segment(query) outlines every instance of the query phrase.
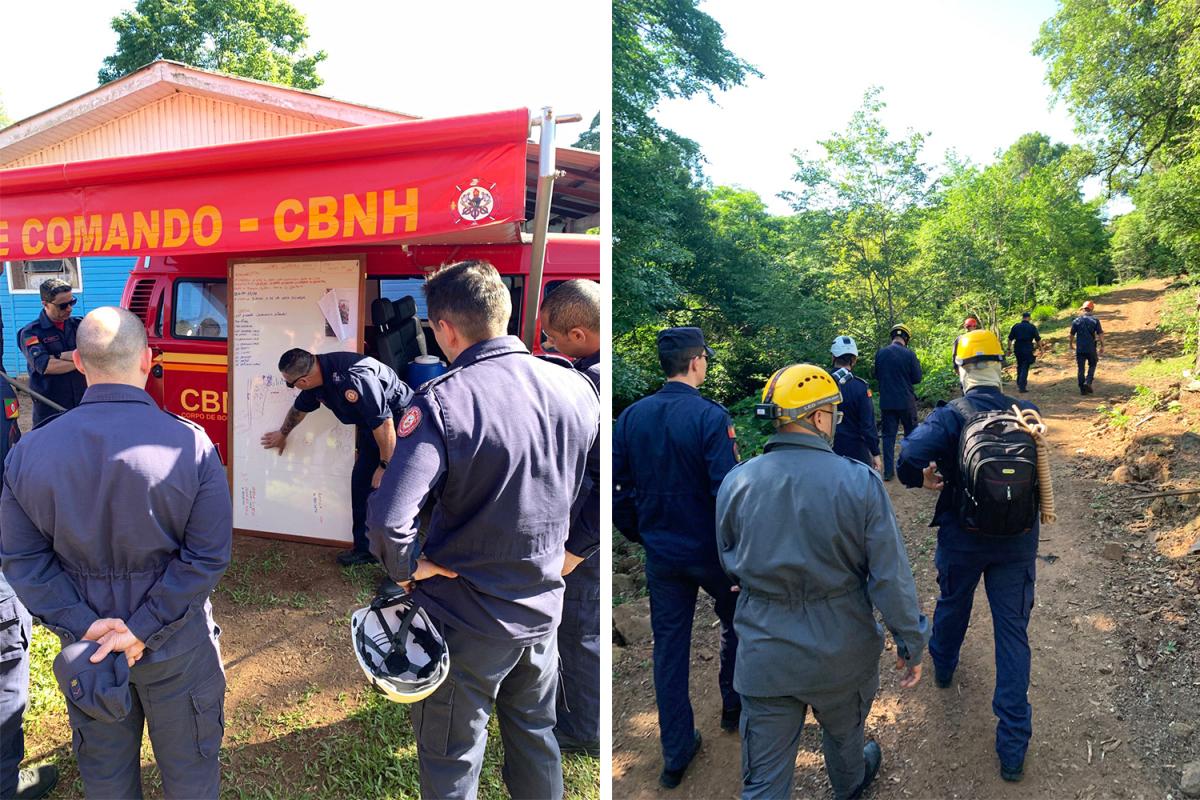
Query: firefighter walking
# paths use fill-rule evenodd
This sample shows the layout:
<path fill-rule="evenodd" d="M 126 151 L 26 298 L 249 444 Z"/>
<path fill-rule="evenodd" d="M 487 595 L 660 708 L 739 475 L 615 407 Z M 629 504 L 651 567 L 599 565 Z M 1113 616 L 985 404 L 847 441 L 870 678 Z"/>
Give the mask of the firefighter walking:
<path fill-rule="evenodd" d="M 730 471 L 717 497 L 717 541 L 723 567 L 739 590 L 734 624 L 740 643 L 734 683 L 741 697 L 743 798 L 789 798 L 801 732 L 809 708 L 822 728 L 826 768 L 837 800 L 860 797 L 877 773 L 883 756 L 877 742 L 864 743 L 864 725 L 879 685 L 879 658 L 885 638 L 873 612 L 877 607 L 894 636 L 904 689 L 918 684 L 928 623 L 920 610 L 912 573 L 888 495 L 875 470 L 832 451 L 842 397 L 834 380 L 818 366 L 799 364 L 779 370 L 769 379 L 755 413 L 774 421 L 776 432 L 766 443 L 765 452 Z"/>
<path fill-rule="evenodd" d="M 1031 659 L 1027 630 L 1033 603 L 1039 527 L 1036 496 L 1036 449 L 1031 443 L 1014 448 L 1004 441 L 1013 426 L 996 417 L 1015 406 L 1036 410 L 1032 404 L 1004 395 L 1001 389 L 1002 347 L 992 331 L 975 331 L 959 337 L 956 350 L 957 373 L 965 396 L 935 410 L 902 444 L 897 475 L 907 488 L 922 487 L 939 492 L 931 526 L 939 528 L 935 558 L 940 592 L 929 647 L 937 687 L 948 688 L 953 683 L 977 585 L 983 579 L 991 613 L 995 643 L 996 676 L 993 709 L 998 718 L 996 744 L 1001 776 L 1006 781 L 1021 781 L 1025 758 L 1032 731 L 1032 713 L 1027 697 Z M 993 423 L 1005 434 L 996 433 Z"/>

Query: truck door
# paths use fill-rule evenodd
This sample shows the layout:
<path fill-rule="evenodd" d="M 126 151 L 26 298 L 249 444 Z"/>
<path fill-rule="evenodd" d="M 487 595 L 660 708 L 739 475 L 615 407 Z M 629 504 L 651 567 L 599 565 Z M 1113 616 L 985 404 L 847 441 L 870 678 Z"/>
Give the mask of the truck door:
<path fill-rule="evenodd" d="M 163 408 L 203 426 L 224 461 L 228 451 L 228 399 L 227 376 L 228 335 L 226 294 L 227 284 L 225 277 L 177 278 L 172 282 L 164 315 L 167 324 L 161 353 Z"/>

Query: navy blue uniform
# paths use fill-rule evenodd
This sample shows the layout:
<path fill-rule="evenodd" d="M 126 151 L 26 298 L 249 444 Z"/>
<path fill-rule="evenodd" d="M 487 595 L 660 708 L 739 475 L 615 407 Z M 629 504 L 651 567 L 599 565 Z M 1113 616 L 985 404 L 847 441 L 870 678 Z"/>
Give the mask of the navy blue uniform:
<path fill-rule="evenodd" d="M 718 681 L 724 709 L 740 708 L 741 702 L 733 687 L 737 638 L 732 625 L 736 596 L 719 560 L 716 542 L 715 499 L 723 478 L 737 463 L 733 425 L 723 406 L 702 396 L 696 388 L 679 381 L 668 381 L 658 392 L 635 403 L 621 413 L 614 429 L 612 455 L 614 492 L 635 492 L 638 528 L 646 553 L 646 576 L 651 605 L 651 621 L 654 637 L 654 679 L 665 770 L 681 770 L 689 763 L 693 750 L 694 717 L 688 693 L 691 638 L 696 599 L 700 588 L 713 597 L 722 632 Z"/>
<path fill-rule="evenodd" d="M 458 355 L 448 372 L 424 384 L 399 423 L 395 468 L 388 468 L 380 490 L 370 497 L 368 519 L 371 548 L 397 583 L 409 580 L 417 544 L 418 514 L 428 496 L 437 500 L 420 554 L 458 574 L 458 578 L 433 577 L 416 584 L 415 598 L 442 627 L 451 655 L 451 674 L 437 692 L 411 707 L 420 764 L 422 797 L 474 797 L 482 764 L 488 718 L 494 703 L 505 745 L 504 779 L 513 797 L 560 797 L 563 791 L 559 750 L 553 734 L 558 669 L 556 635 L 562 612 L 564 548 L 581 555 L 595 548 L 599 531 L 571 525 L 572 510 L 587 481 L 599 483 L 599 474 L 588 476 L 589 454 L 599 435 L 599 398 L 585 376 L 533 357 L 517 337 L 503 336 L 474 344 Z"/>
<path fill-rule="evenodd" d="M 559 629 L 559 647 L 562 691 L 558 694 L 556 732 L 560 745 L 590 748 L 600 742 L 600 557 L 598 546 L 565 579 L 565 586 L 562 618 Z M 594 529 L 598 545 L 600 524 L 599 516 L 600 486 L 588 480 L 589 487 L 573 526 L 589 526 Z M 574 368 L 584 373 L 600 392 L 599 353 L 575 360 Z"/>
<path fill-rule="evenodd" d="M 884 476 L 890 478 L 894 472 L 895 442 L 898 430 L 902 425 L 906 437 L 916 428 L 917 411 L 915 394 L 912 388 L 923 379 L 921 366 L 914 352 L 905 345 L 894 342 L 876 352 L 874 372 L 879 385 L 882 423 L 882 451 Z"/>
<path fill-rule="evenodd" d="M 79 767 L 87 796 L 140 798 L 140 746 L 146 720 L 167 797 L 217 797 L 225 683 L 209 596 L 229 563 L 232 536 L 232 511 L 225 470 L 203 428 L 161 411 L 145 391 L 127 385 L 101 384 L 90 387 L 75 411 L 53 417 L 24 437 L 8 456 L 0 505 L 0 554 L 8 580 L 25 606 L 66 644 L 81 639 L 97 618 L 121 618 L 146 647 L 143 658 L 130 670 L 133 710 L 122 723 L 101 722 L 69 709 Z"/>
<path fill-rule="evenodd" d="M 355 550 L 367 552 L 366 521 L 367 498 L 372 492 L 371 482 L 375 471 L 379 466 L 380 452 L 372 431 L 388 420 L 398 421 L 400 414 L 412 399 L 412 389 L 399 378 L 393 370 L 375 359 L 354 352 L 336 352 L 316 355 L 323 379 L 321 386 L 301 391 L 294 400 L 294 408 L 305 413 L 316 411 L 320 404 L 327 406 L 341 423 L 356 426 L 356 443 L 357 455 L 351 476 L 352 528 Z"/>
<path fill-rule="evenodd" d="M 929 648 L 937 676 L 949 678 L 957 667 L 961 645 L 970 619 L 973 597 L 981 576 L 984 580 L 993 622 L 997 679 L 992 708 L 998 717 L 996 748 L 1003 766 L 1016 767 L 1022 764 L 1032 731 L 1032 716 L 1027 697 L 1031 659 L 1027 629 L 1033 601 L 1039 525 L 1024 535 L 1000 538 L 966 533 L 959 518 L 957 461 L 959 438 L 965 420 L 952 406 L 936 409 L 902 444 L 897 476 L 908 487 L 920 487 L 923 482 L 922 470 L 933 460 L 946 483 L 940 492 L 931 526 L 938 527 L 938 544 L 935 558 L 940 591 Z M 964 396 L 976 411 L 1006 409 L 1014 406 L 1037 410 L 1032 403 L 1011 398 L 992 387 L 976 387 Z"/>
<path fill-rule="evenodd" d="M 15 796 L 19 780 L 19 766 L 24 757 L 23 714 L 27 704 L 29 677 L 28 652 L 31 634 L 31 618 L 5 578 L 0 573 L 0 797 L 6 798 Z M 0 402 L 5 407 L 0 422 L 0 481 L 3 476 L 3 464 L 9 450 L 20 438 L 16 415 L 17 411 L 16 397 L 12 388 L 6 381 L 0 380 Z M 0 362 L 3 356 L 2 323 L 0 323 Z M 0 363 L 0 373 L 5 370 Z"/>
<path fill-rule="evenodd" d="M 1094 316 L 1084 314 L 1073 320 L 1069 333 L 1075 337 L 1075 343 L 1077 367 L 1077 381 L 1081 390 L 1086 386 L 1090 386 L 1093 381 L 1098 361 L 1098 344 L 1097 337 L 1103 333 L 1100 321 Z"/>
<path fill-rule="evenodd" d="M 1013 325 L 1007 338 L 1012 347 L 1017 367 L 1017 386 L 1020 391 L 1027 391 L 1028 370 L 1035 360 L 1035 342 L 1040 342 L 1040 335 L 1037 328 L 1031 322 L 1023 321 Z"/>
<path fill-rule="evenodd" d="M 30 388 L 69 410 L 77 406 L 81 401 L 87 385 L 85 377 L 76 370 L 61 374 L 51 375 L 45 373 L 51 358 L 76 349 L 76 331 L 83 317 L 71 316 L 65 322 L 61 331 L 42 311 L 36 320 L 23 327 L 18 333 L 18 346 L 26 358 L 30 380 Z M 37 400 L 33 400 L 33 421 L 35 425 L 51 415 L 61 412 Z"/>
<path fill-rule="evenodd" d="M 873 467 L 872 457 L 880 454 L 878 434 L 876 428 L 871 389 L 865 380 L 852 374 L 848 369 L 840 369 L 833 372 L 843 399 L 838 409 L 843 413 L 843 420 L 837 425 L 833 447 L 835 453 L 855 460 Z"/>

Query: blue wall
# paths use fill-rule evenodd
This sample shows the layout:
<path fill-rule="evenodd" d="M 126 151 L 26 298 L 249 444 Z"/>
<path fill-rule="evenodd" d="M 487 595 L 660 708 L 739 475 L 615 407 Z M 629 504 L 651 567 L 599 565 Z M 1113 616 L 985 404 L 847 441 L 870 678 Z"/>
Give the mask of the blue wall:
<path fill-rule="evenodd" d="M 119 305 L 128 276 L 137 259 L 130 257 L 83 257 L 81 263 L 83 290 L 75 295 L 80 300 L 73 311 L 80 316 L 95 308 L 111 305 Z M 3 318 L 3 363 L 6 370 L 13 374 L 27 373 L 27 365 L 17 345 L 17 333 L 22 327 L 35 319 L 41 311 L 41 300 L 37 293 L 23 293 L 14 295 L 9 292 L 7 278 L 0 278 L 0 314 Z"/>

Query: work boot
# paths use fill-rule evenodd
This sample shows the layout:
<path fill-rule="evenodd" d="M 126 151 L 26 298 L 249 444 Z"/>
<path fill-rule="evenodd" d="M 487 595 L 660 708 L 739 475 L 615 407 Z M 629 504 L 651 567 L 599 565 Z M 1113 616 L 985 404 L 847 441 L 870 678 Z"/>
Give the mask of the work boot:
<path fill-rule="evenodd" d="M 895 478 L 894 472 L 885 472 L 882 479 L 885 481 L 891 481 Z"/>
<path fill-rule="evenodd" d="M 45 764 L 34 767 L 20 770 L 17 791 L 15 796 L 17 800 L 37 800 L 46 796 L 54 789 L 58 781 L 58 771 L 56 766 L 52 764 Z"/>
<path fill-rule="evenodd" d="M 1094 389 L 1093 389 L 1091 384 L 1089 383 L 1085 385 L 1085 389 L 1087 394 L 1094 394 Z"/>
<path fill-rule="evenodd" d="M 723 709 L 721 715 L 720 726 L 723 731 L 730 732 L 737 732 L 739 728 L 739 724 L 741 712 L 741 707 L 735 708 Z"/>
<path fill-rule="evenodd" d="M 954 672 L 943 673 L 935 668 L 934 680 L 937 687 L 943 689 L 949 688 L 952 684 Z"/>
<path fill-rule="evenodd" d="M 1023 778 L 1023 761 L 1013 766 L 1009 767 L 1001 763 L 1000 769 L 1000 773 L 1003 780 L 1009 782 L 1020 782 Z"/>
<path fill-rule="evenodd" d="M 376 595 L 381 597 L 396 598 L 400 597 L 406 594 L 406 590 L 388 576 L 385 576 L 380 582 L 377 587 Z"/>
<path fill-rule="evenodd" d="M 865 771 L 863 780 L 855 790 L 848 796 L 848 800 L 859 800 L 876 777 L 880 768 L 882 759 L 881 749 L 877 741 L 871 740 L 864 746 L 863 753 L 865 764 Z"/>
<path fill-rule="evenodd" d="M 375 563 L 376 559 L 369 552 L 352 549 L 348 549 L 341 552 L 336 558 L 337 563 L 343 567 L 347 567 Z"/>
<path fill-rule="evenodd" d="M 1080 395 L 1084 395 L 1088 394 L 1088 389 L 1086 386 L 1082 385 L 1079 387 L 1080 391 Z"/>
<path fill-rule="evenodd" d="M 663 769 L 660 775 L 659 781 L 662 787 L 669 789 L 673 789 L 679 786 L 688 767 L 694 759 L 700 748 L 702 743 L 702 738 L 701 734 L 698 730 L 694 730 L 694 746 L 692 752 L 684 766 L 676 770 Z"/>
<path fill-rule="evenodd" d="M 600 758 L 600 745 L 599 741 L 586 742 L 576 740 L 572 738 L 559 735 L 556 731 L 555 736 L 559 746 L 560 752 L 564 755 L 583 755 L 594 758 Z"/>

